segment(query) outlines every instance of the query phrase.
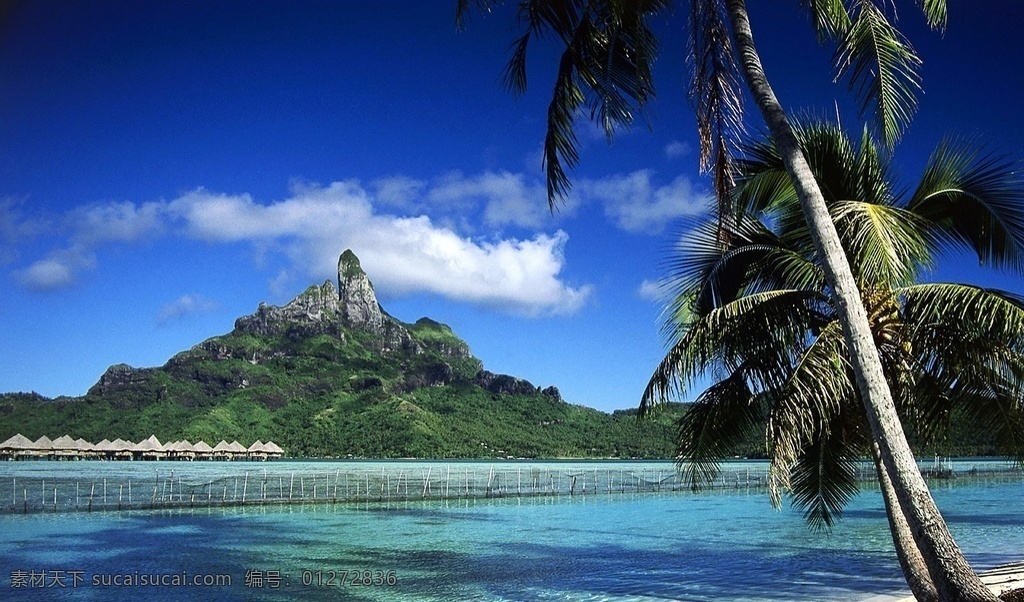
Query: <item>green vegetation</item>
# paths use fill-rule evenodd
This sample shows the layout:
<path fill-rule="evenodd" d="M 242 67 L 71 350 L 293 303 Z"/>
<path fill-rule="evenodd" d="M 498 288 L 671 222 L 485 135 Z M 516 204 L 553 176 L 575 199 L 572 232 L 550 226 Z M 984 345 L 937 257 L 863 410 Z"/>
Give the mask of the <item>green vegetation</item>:
<path fill-rule="evenodd" d="M 544 391 L 521 379 L 483 372 L 481 363 L 449 327 L 424 317 L 412 325 L 395 322 L 413 342 L 398 350 L 381 351 L 383 336 L 337 323 L 339 334 L 294 334 L 303 330 L 292 324 L 270 330 L 287 334 L 270 336 L 239 328 L 178 354 L 160 368 L 135 369 L 124 365 L 112 366 L 84 397 L 49 399 L 33 394 L 0 394 L 0 437 L 20 432 L 30 438 L 67 434 L 96 442 L 104 438 L 137 441 L 154 433 L 160 440 L 251 441 L 272 439 L 294 457 L 420 458 L 575 457 L 672 457 L 675 425 L 683 406 L 674 407 L 655 420 L 638 422 L 635 412 L 606 413 L 564 402 L 554 387 Z"/>

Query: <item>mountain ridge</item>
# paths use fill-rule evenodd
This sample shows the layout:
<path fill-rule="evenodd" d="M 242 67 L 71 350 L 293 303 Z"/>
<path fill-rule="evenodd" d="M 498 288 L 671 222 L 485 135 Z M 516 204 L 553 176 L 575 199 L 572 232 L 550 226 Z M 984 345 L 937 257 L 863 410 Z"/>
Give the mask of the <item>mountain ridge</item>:
<path fill-rule="evenodd" d="M 91 439 L 120 437 L 133 440 L 155 434 L 161 439 L 274 439 L 292 455 L 344 457 L 671 457 L 672 423 L 678 412 L 641 424 L 629 412 L 610 414 L 564 402 L 556 386 L 541 388 L 521 378 L 489 372 L 451 328 L 426 316 L 409 325 L 388 314 L 378 302 L 371 282 L 354 253 L 347 249 L 339 258 L 337 280 L 310 286 L 282 307 L 260 303 L 254 313 L 236 319 L 232 331 L 205 340 L 171 357 L 162 367 L 135 368 L 122 363 L 110 366 L 84 396 L 50 399 L 29 394 L 0 394 L 0 435 L 9 430 L 32 437 L 69 433 Z"/>

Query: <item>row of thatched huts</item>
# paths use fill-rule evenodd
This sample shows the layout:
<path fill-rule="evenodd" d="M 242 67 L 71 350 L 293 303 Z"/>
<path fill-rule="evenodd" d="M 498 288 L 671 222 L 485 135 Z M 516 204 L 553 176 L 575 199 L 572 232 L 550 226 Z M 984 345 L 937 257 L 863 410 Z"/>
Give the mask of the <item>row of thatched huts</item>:
<path fill-rule="evenodd" d="M 193 444 L 186 440 L 163 444 L 154 435 L 135 443 L 118 438 L 113 441 L 105 440 L 95 444 L 65 435 L 53 440 L 43 435 L 34 442 L 19 433 L 0 443 L 0 459 L 96 459 L 119 460 L 263 460 L 279 458 L 284 454 L 284 450 L 272 441 L 265 443 L 258 440 L 247 448 L 236 441 L 229 443 L 223 440 L 213 447 L 202 440 Z"/>

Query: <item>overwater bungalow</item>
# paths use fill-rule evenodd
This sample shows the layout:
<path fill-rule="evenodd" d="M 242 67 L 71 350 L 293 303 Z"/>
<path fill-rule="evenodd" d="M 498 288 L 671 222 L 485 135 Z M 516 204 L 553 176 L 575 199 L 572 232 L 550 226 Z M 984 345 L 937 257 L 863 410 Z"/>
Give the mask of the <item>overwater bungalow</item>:
<path fill-rule="evenodd" d="M 188 440 L 180 440 L 168 445 L 169 456 L 171 459 L 182 460 L 191 460 L 195 458 L 195 451 L 193 446 Z"/>
<path fill-rule="evenodd" d="M 247 457 L 248 453 L 248 449 L 244 446 L 240 444 L 236 439 L 233 442 L 229 444 L 229 449 L 231 453 L 231 459 L 243 459 Z"/>
<path fill-rule="evenodd" d="M 268 456 L 265 447 L 265 445 L 262 441 L 258 440 L 247 448 L 247 458 L 254 460 L 266 460 Z"/>
<path fill-rule="evenodd" d="M 95 445 L 81 438 L 73 440 L 68 434 L 51 441 L 47 436 L 42 436 L 34 442 L 19 433 L 0 443 L 0 460 L 33 459 L 77 459 L 90 458 L 112 460 L 161 460 L 165 459 L 188 460 L 198 459 L 207 460 L 263 460 L 280 458 L 284 454 L 284 450 L 271 441 L 264 443 L 258 440 L 247 448 L 236 440 L 228 443 L 223 439 L 213 448 L 203 440 L 193 444 L 186 440 L 163 444 L 153 435 L 136 443 L 118 438 L 112 441 L 104 439 Z"/>
<path fill-rule="evenodd" d="M 13 460 L 28 455 L 34 443 L 26 437 L 19 433 L 12 436 L 0 444 L 0 459 L 7 460 Z"/>
<path fill-rule="evenodd" d="M 212 450 L 213 454 L 213 459 L 218 460 L 230 460 L 232 453 L 230 446 L 223 438 Z"/>
<path fill-rule="evenodd" d="M 82 438 L 78 438 L 75 442 L 79 450 L 80 457 L 85 458 L 93 458 L 97 456 L 95 449 L 95 445 L 87 441 Z"/>
<path fill-rule="evenodd" d="M 268 441 L 264 446 L 264 448 L 269 458 L 274 459 L 279 458 L 284 455 L 284 450 L 272 441 Z"/>
<path fill-rule="evenodd" d="M 120 460 L 131 460 L 134 456 L 134 443 L 117 438 L 110 445 L 113 459 Z"/>
<path fill-rule="evenodd" d="M 138 459 L 147 460 L 159 460 L 167 457 L 168 453 L 164 445 L 159 442 L 155 435 L 151 435 L 148 439 L 143 440 L 136 444 L 133 449 L 133 457 Z"/>
<path fill-rule="evenodd" d="M 54 459 L 77 459 L 79 456 L 79 450 L 75 440 L 65 434 L 52 441 L 51 446 Z"/>
<path fill-rule="evenodd" d="M 208 460 L 213 458 L 214 453 L 212 447 L 204 441 L 202 439 L 193 445 L 193 447 L 197 459 Z"/>
<path fill-rule="evenodd" d="M 47 436 L 43 435 L 34 442 L 28 453 L 28 455 L 48 458 L 53 456 L 53 446 L 52 441 Z"/>

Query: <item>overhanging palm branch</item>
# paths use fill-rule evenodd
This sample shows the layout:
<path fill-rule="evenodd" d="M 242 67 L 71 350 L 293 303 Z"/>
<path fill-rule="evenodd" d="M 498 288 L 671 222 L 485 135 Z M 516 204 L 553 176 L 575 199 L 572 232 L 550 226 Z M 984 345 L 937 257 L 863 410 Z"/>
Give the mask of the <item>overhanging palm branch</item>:
<path fill-rule="evenodd" d="M 718 473 L 714 458 L 728 457 L 738 434 L 760 415 L 770 461 L 770 494 L 776 504 L 785 490 L 815 528 L 829 528 L 857 487 L 850 475 L 850 459 L 868 452 L 865 416 L 840 326 L 805 227 L 785 217 L 796 203 L 787 183 L 774 177 L 782 170 L 771 143 L 757 143 L 743 160 L 735 191 L 744 209 L 730 225 L 726 244 L 715 246 L 716 218 L 710 215 L 680 246 L 671 281 L 677 294 L 666 322 L 666 334 L 675 342 L 651 379 L 640 403 L 643 413 L 672 396 L 684 395 L 699 375 L 712 373 L 718 382 L 698 398 L 695 413 L 680 430 L 679 461 L 692 486 L 708 483 Z M 835 125 L 811 124 L 798 129 L 810 166 L 819 179 L 844 246 L 854 266 L 872 333 L 901 418 L 927 442 L 934 440 L 954 415 L 995 434 L 999 447 L 1018 458 L 1024 458 L 1024 298 L 964 285 L 914 284 L 953 231 L 912 210 L 915 204 L 894 195 L 890 172 L 882 154 L 866 135 L 855 147 Z M 982 187 L 977 202 L 999 214 L 1012 213 L 1024 200 L 1020 187 Z M 992 181 L 1012 182 L 1007 162 L 987 176 Z M 991 191 L 1003 195 L 1001 205 L 986 197 Z M 958 173 L 970 173 L 974 164 L 970 161 Z M 722 436 L 718 444 L 709 443 L 712 436 Z M 765 322 L 782 331 L 774 334 Z M 715 421 L 724 421 L 718 434 Z"/>
<path fill-rule="evenodd" d="M 965 247 L 976 253 L 983 264 L 1002 266 L 1018 271 L 1024 270 L 1024 206 L 1021 202 L 1021 192 L 1024 182 L 1020 163 L 1003 157 L 984 155 L 961 139 L 945 138 L 931 155 L 920 183 L 907 204 L 908 209 L 930 221 L 938 244 Z"/>

